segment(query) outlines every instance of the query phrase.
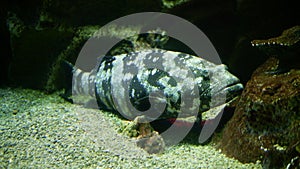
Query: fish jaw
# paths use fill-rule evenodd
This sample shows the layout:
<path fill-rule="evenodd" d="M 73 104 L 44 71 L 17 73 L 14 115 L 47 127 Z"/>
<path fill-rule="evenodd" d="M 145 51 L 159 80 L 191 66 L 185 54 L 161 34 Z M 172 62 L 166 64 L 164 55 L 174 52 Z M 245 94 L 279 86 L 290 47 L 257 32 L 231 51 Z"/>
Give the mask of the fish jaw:
<path fill-rule="evenodd" d="M 239 95 L 240 95 L 243 89 L 243 85 L 240 83 L 239 79 L 228 71 L 226 66 L 221 64 L 222 65 L 217 65 L 209 70 L 210 73 L 209 82 L 210 85 L 200 94 L 201 104 L 202 102 L 199 112 L 204 112 L 210 109 L 227 103 L 231 101 L 237 97 Z"/>

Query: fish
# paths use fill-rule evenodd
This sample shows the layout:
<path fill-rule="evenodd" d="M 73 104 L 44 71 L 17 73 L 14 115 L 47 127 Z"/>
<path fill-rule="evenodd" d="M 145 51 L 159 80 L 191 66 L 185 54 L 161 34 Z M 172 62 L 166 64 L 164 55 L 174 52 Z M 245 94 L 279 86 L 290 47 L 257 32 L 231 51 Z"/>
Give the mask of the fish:
<path fill-rule="evenodd" d="M 132 120 L 142 115 L 150 119 L 151 121 L 159 119 L 170 119 L 178 117 L 190 117 L 196 114 L 197 118 L 202 118 L 201 114 L 210 110 L 215 107 L 228 103 L 241 94 L 243 87 L 238 78 L 229 72 L 227 66 L 223 64 L 215 64 L 198 56 L 185 53 L 154 48 L 156 49 L 145 49 L 119 55 L 115 56 L 105 56 L 101 57 L 93 70 L 89 72 L 85 72 L 75 66 L 72 71 L 73 75 L 72 92 L 73 96 L 87 96 L 95 99 L 98 108 L 116 113 L 128 119 Z"/>

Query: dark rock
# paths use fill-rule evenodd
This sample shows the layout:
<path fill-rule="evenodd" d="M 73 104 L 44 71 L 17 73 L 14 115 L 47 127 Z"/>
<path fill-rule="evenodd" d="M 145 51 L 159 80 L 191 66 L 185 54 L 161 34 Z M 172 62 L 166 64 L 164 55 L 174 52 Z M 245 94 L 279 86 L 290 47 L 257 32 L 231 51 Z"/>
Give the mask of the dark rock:
<path fill-rule="evenodd" d="M 57 57 L 61 52 L 69 44 L 71 39 L 73 35 L 72 31 L 49 28 L 41 30 L 36 30 L 35 28 L 28 26 L 29 27 L 24 26 L 24 29 L 19 32 L 15 32 L 11 31 L 11 36 L 12 60 L 10 66 L 9 74 L 11 83 L 18 86 L 22 86 L 28 88 L 40 89 L 44 89 L 46 84 L 53 65 Z"/>
<path fill-rule="evenodd" d="M 238 22 L 237 17 L 235 14 L 235 0 L 192 0 L 187 2 L 180 5 L 174 7 L 168 10 L 166 10 L 167 12 L 183 18 L 189 21 L 194 24 L 205 33 L 211 41 L 215 47 L 219 54 L 221 60 L 227 62 L 224 64 L 228 64 L 228 58 L 230 54 L 234 48 L 235 38 L 238 32 L 237 30 Z"/>
<path fill-rule="evenodd" d="M 89 27 L 99 27 L 113 20 L 126 15 L 138 12 L 149 11 L 160 11 L 160 1 L 149 1 L 145 0 L 139 1 L 111 1 L 104 0 L 98 1 L 90 1 L 88 2 L 80 0 L 72 1 L 63 1 L 35 0 L 30 2 L 13 1 L 6 3 L 2 3 L 4 8 L 1 11 L 1 33 L 6 38 L 5 45 L 1 46 L 8 49 L 0 51 L 5 57 L 1 61 L 1 80 L 9 81 L 8 85 L 21 86 L 26 88 L 43 89 L 50 91 L 61 89 L 64 84 L 61 84 L 63 81 L 61 77 L 62 70 L 59 65 L 63 59 L 75 61 L 81 48 L 93 32 L 87 36 L 83 35 L 85 30 L 86 25 L 92 25 Z"/>
<path fill-rule="evenodd" d="M 253 46 L 264 46 L 262 47 L 271 46 L 284 46 L 291 47 L 298 44 L 296 43 L 299 43 L 300 39 L 300 26 L 294 26 L 294 27 L 284 30 L 282 34 L 280 36 L 272 38 L 265 40 L 254 40 L 251 42 Z"/>
<path fill-rule="evenodd" d="M 257 67 L 259 65 L 265 62 L 270 55 L 268 55 L 265 57 L 263 52 L 257 53 L 259 52 L 257 48 L 251 47 L 250 41 L 254 39 L 267 39 L 271 37 L 275 37 L 280 35 L 283 32 L 281 31 L 300 24 L 298 18 L 299 12 L 296 0 L 283 1 L 277 0 L 235 0 L 235 14 L 237 18 L 237 23 L 235 23 L 236 37 L 231 36 L 230 38 L 236 39 L 232 53 L 228 56 L 228 60 L 223 60 L 228 62 L 229 68 L 233 70 L 231 71 L 238 76 L 243 82 L 248 81 L 252 73 Z"/>
<path fill-rule="evenodd" d="M 151 1 L 147 0 L 142 0 L 138 1 L 130 0 L 123 1 L 117 0 L 94 0 L 90 1 L 80 0 L 67 1 L 53 0 L 45 0 L 43 5 L 43 9 L 48 16 L 57 23 L 64 24 L 62 25 L 76 26 L 74 27 L 89 25 L 103 25 L 113 20 L 126 15 L 135 13 L 139 12 L 152 11 L 160 11 L 161 5 L 160 1 L 158 0 Z"/>
<path fill-rule="evenodd" d="M 263 53 L 258 49 L 251 46 L 251 41 L 249 37 L 243 36 L 239 38 L 238 42 L 236 42 L 235 48 L 231 55 L 228 66 L 230 67 L 233 74 L 237 75 L 243 84 L 247 84 L 246 83 L 251 77 L 252 72 L 260 65 L 266 60 Z"/>
<path fill-rule="evenodd" d="M 271 35 L 272 38 L 268 38 L 263 40 L 250 40 L 250 36 L 243 36 L 239 37 L 234 50 L 231 55 L 228 66 L 231 67 L 231 71 L 239 77 L 243 83 L 247 81 L 251 77 L 251 73 L 270 56 L 280 59 L 280 64 L 278 70 L 274 70 L 274 72 L 269 73 L 281 73 L 289 71 L 292 68 L 300 68 L 300 56 L 299 58 L 300 50 L 300 26 L 295 26 L 288 29 L 284 30 L 280 36 L 276 34 Z M 265 36 L 267 36 L 271 33 L 269 31 L 265 32 Z"/>
<path fill-rule="evenodd" d="M 224 130 L 222 138 L 219 145 L 223 152 L 229 156 L 237 159 L 242 162 L 255 162 L 260 159 L 264 168 L 281 168 L 288 165 L 291 160 L 300 154 L 298 150 L 300 137 L 300 70 L 292 70 L 287 73 L 277 75 L 273 75 L 265 72 L 277 69 L 279 61 L 274 58 L 270 58 L 267 62 L 258 68 L 253 74 L 251 79 L 247 84 L 235 111 L 233 118 L 229 121 Z"/>
<path fill-rule="evenodd" d="M 10 36 L 9 32 L 7 28 L 6 21 L 7 16 L 8 4 L 6 1 L 4 1 L 0 3 L 1 7 L 0 12 L 0 37 L 2 38 L 2 42 L 0 46 L 1 55 L 0 60 L 0 86 L 5 85 L 8 83 L 8 74 L 9 64 L 11 59 L 10 40 Z"/>
<path fill-rule="evenodd" d="M 257 47 L 265 53 L 265 56 L 272 56 L 277 57 L 280 61 L 279 69 L 283 69 L 288 70 L 292 68 L 300 68 L 300 56 L 299 58 L 300 50 L 300 26 L 294 26 L 294 27 L 284 30 L 282 34 L 280 36 L 267 39 L 263 40 L 255 40 L 251 41 L 252 45 Z"/>

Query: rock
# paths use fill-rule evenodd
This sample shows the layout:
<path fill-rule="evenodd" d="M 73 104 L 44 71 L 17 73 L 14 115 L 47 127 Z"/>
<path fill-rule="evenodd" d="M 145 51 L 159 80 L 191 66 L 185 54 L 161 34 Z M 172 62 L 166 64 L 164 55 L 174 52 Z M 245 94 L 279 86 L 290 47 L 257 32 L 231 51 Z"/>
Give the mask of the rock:
<path fill-rule="evenodd" d="M 10 31 L 10 36 L 12 52 L 12 60 L 10 64 L 9 75 L 11 83 L 15 85 L 20 86 L 27 88 L 40 89 L 44 89 L 52 67 L 57 57 L 63 49 L 67 46 L 71 39 L 73 35 L 72 30 L 60 30 L 53 28 L 46 28 L 41 30 L 37 30 L 34 26 L 24 25 L 22 20 L 21 20 L 14 15 L 9 18 L 8 22 L 8 26 Z"/>
<path fill-rule="evenodd" d="M 266 56 L 273 56 L 279 59 L 280 60 L 279 71 L 283 72 L 284 69 L 286 71 L 292 68 L 300 68 L 300 56 L 299 58 L 300 50 L 300 26 L 298 25 L 285 30 L 284 30 L 280 36 L 267 39 L 263 40 L 255 40 L 251 41 L 252 46 L 258 47 L 258 48 L 264 52 Z"/>
<path fill-rule="evenodd" d="M 300 70 L 291 70 L 287 73 L 277 75 L 266 73 L 266 72 L 276 70 L 280 61 L 275 58 L 271 58 L 256 70 L 247 84 L 235 111 L 233 118 L 229 121 L 224 130 L 219 146 L 221 150 L 229 156 L 237 159 L 242 162 L 255 162 L 260 159 L 264 168 L 280 168 L 289 164 L 292 159 L 300 155 L 299 151 L 297 151 L 297 147 L 299 147 L 300 133 Z"/>
<path fill-rule="evenodd" d="M 244 37 L 240 37 L 235 45 L 235 48 L 231 55 L 231 59 L 229 63 L 228 67 L 230 67 L 233 73 L 239 77 L 239 78 L 243 84 L 246 84 L 249 79 L 250 79 L 253 72 L 256 68 L 266 61 L 266 59 L 263 54 L 258 48 L 254 48 L 251 44 L 251 40 L 246 36 L 242 36 Z"/>
<path fill-rule="evenodd" d="M 284 30 L 282 34 L 280 36 L 272 38 L 270 38 L 266 40 L 254 40 L 251 42 L 253 46 L 287 46 L 292 47 L 298 43 L 299 43 L 300 39 L 300 27 L 299 25 L 288 29 Z"/>
<path fill-rule="evenodd" d="M 165 142 L 161 135 L 156 131 L 155 132 L 150 124 L 144 121 L 146 120 L 145 116 L 137 116 L 134 121 L 130 121 L 126 122 L 125 127 L 121 132 L 126 135 L 135 139 L 137 146 L 143 149 L 150 154 L 158 154 L 163 153 L 166 147 Z"/>
<path fill-rule="evenodd" d="M 72 0 L 74 1 L 68 0 L 63 1 L 55 0 L 44 0 L 43 7 L 44 13 L 46 14 L 53 20 L 57 23 L 78 27 L 78 26 L 95 25 L 104 25 L 113 20 L 126 15 L 140 12 L 151 11 L 160 11 L 161 5 L 160 1 L 158 0 L 151 1 L 145 0 L 136 1 L 132 0 L 127 0 L 126 2 L 117 0 L 93 0 L 89 1 L 79 0 Z"/>
<path fill-rule="evenodd" d="M 6 51 L 2 51 L 2 55 L 8 55 L 1 59 L 1 69 L 0 80 L 5 80 L 9 77 L 9 85 L 19 86 L 27 88 L 40 89 L 44 89 L 51 91 L 61 89 L 63 85 L 61 76 L 58 72 L 62 72 L 59 65 L 60 61 L 66 59 L 77 56 L 84 43 L 90 36 L 84 36 L 76 33 L 81 33 L 82 27 L 100 27 L 115 19 L 133 13 L 147 11 L 160 11 L 160 1 L 149 1 L 143 0 L 138 2 L 130 0 L 125 3 L 118 1 L 109 1 L 105 0 L 88 2 L 80 0 L 72 1 L 52 1 L 48 0 L 36 1 L 36 0 L 29 3 L 17 2 L 3 3 L 4 11 L 0 10 L 1 27 L 4 31 L 4 37 L 8 37 L 4 44 L 11 50 Z"/>
<path fill-rule="evenodd" d="M 235 39 L 237 33 L 236 29 L 238 25 L 237 18 L 235 14 L 235 2 L 232 0 L 190 0 L 190 1 L 183 3 L 172 8 L 167 10 L 167 12 L 183 18 L 189 21 L 195 25 L 205 33 L 211 41 L 217 50 L 222 61 L 228 61 L 228 58 L 234 47 Z"/>
<path fill-rule="evenodd" d="M 269 0 L 235 0 L 235 13 L 238 19 L 234 28 L 237 33 L 234 39 L 236 39 L 232 53 L 229 54 L 229 59 L 223 61 L 228 63 L 228 65 L 232 72 L 240 78 L 243 83 L 249 80 L 253 71 L 260 65 L 264 63 L 269 56 L 264 57 L 264 53 L 258 50 L 258 48 L 251 47 L 250 41 L 254 39 L 267 39 L 271 37 L 275 37 L 280 35 L 283 30 L 293 26 L 299 24 L 299 20 L 297 16 L 299 12 L 298 8 L 297 10 L 296 0 L 287 1 Z M 229 37 L 233 39 L 233 36 Z"/>
<path fill-rule="evenodd" d="M 137 145 L 146 151 L 150 154 L 159 154 L 163 152 L 164 152 L 165 148 L 165 143 L 163 139 L 159 133 L 155 131 L 153 131 L 150 135 L 142 136 L 144 137 L 137 138 Z"/>

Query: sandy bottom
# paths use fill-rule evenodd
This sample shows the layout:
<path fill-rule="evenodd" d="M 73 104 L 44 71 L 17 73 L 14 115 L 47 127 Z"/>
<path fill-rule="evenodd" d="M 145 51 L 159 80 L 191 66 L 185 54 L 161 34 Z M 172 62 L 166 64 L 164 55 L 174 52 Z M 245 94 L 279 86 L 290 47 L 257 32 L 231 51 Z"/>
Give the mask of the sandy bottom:
<path fill-rule="evenodd" d="M 124 135 L 117 132 L 124 123 L 123 121 L 110 113 L 92 109 L 86 109 L 78 105 L 73 105 L 60 98 L 58 93 L 47 95 L 41 92 L 27 89 L 0 89 L 0 168 L 84 168 L 210 168 L 214 169 L 225 168 L 261 168 L 260 164 L 243 164 L 234 159 L 227 157 L 211 145 L 202 145 L 182 143 L 175 146 L 168 147 L 164 153 L 157 155 L 150 155 L 135 145 L 134 139 L 131 139 Z"/>

